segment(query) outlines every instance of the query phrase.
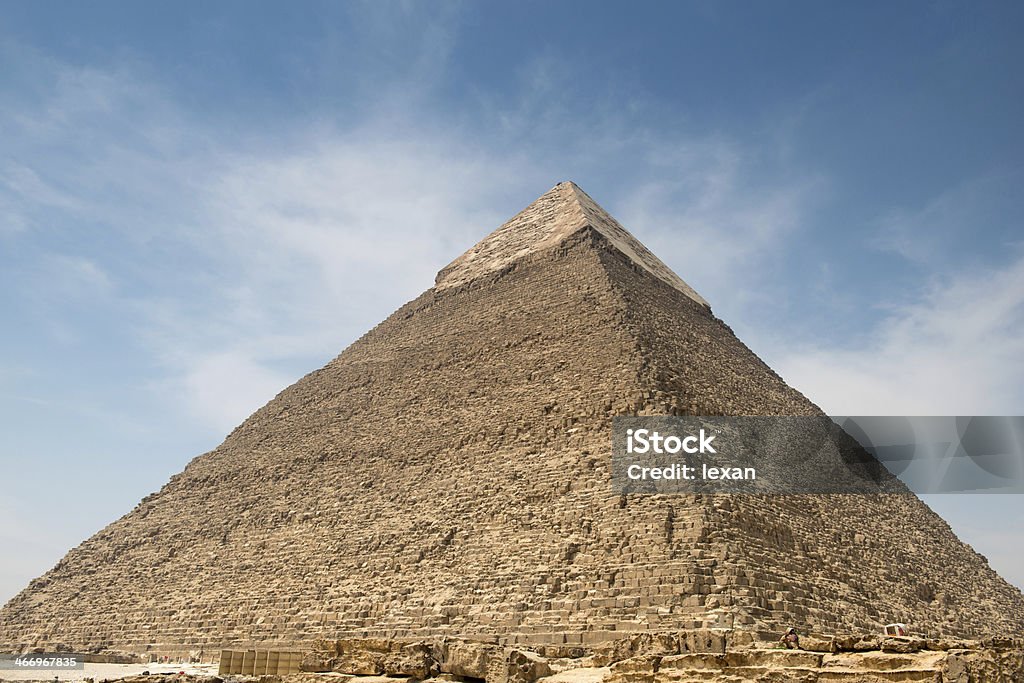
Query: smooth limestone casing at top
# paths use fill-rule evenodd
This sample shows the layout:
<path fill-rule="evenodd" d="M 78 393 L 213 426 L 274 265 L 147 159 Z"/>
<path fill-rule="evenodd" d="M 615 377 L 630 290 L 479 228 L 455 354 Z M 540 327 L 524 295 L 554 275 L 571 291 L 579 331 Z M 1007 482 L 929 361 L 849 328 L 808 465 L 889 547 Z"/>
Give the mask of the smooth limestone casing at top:
<path fill-rule="evenodd" d="M 1024 631 L 1024 598 L 914 495 L 696 496 L 616 495 L 609 484 L 610 418 L 625 414 L 814 415 L 821 411 L 754 355 L 692 290 L 572 183 L 561 183 L 440 273 L 436 285 L 379 324 L 324 367 L 294 383 L 133 510 L 77 547 L 0 610 L 0 650 L 57 646 L 161 652 L 359 636 L 405 637 L 496 635 L 519 642 L 590 643 L 632 631 L 664 631 L 713 626 L 764 632 L 792 625 L 821 632 L 878 631 L 883 623 L 904 621 L 920 633 L 968 636 Z"/>

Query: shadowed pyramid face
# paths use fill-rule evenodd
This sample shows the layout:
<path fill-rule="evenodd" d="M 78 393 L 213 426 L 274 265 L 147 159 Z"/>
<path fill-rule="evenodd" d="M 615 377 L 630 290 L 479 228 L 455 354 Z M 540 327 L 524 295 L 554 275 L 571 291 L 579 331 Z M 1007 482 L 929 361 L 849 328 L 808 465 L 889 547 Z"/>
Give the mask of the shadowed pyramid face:
<path fill-rule="evenodd" d="M 370 331 L 331 362 L 290 386 L 138 507 L 79 546 L 0 611 L 0 649 L 55 645 L 163 651 L 356 635 L 416 636 L 489 634 L 518 642 L 591 643 L 630 631 L 660 631 L 712 626 L 766 631 L 798 623 L 817 631 L 877 630 L 880 624 L 901 620 L 935 632 L 976 635 L 996 629 L 1020 631 L 1024 622 L 1024 599 L 953 535 L 946 524 L 913 496 L 620 496 L 612 492 L 608 470 L 612 416 L 625 414 L 814 415 L 821 411 L 768 368 L 712 314 L 706 302 L 573 184 L 563 182 L 440 272 L 435 285 Z"/>

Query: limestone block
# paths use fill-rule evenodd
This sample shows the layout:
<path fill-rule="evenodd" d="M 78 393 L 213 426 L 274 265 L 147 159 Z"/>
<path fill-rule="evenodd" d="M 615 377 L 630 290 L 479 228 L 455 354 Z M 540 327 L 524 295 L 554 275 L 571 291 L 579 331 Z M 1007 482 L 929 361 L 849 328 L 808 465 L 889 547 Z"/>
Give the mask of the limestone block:
<path fill-rule="evenodd" d="M 826 638 L 810 635 L 800 635 L 800 645 L 801 649 L 812 652 L 827 653 L 832 653 L 838 650 L 834 638 Z"/>
<path fill-rule="evenodd" d="M 418 642 L 401 645 L 399 651 L 393 651 L 384 657 L 382 664 L 384 673 L 390 676 L 407 676 L 421 680 L 429 678 L 440 670 L 439 666 L 434 656 L 434 650 L 431 645 L 425 642 Z"/>
<path fill-rule="evenodd" d="M 581 667 L 568 669 L 554 674 L 543 679 L 543 683 L 605 683 L 612 673 L 609 667 Z"/>
<path fill-rule="evenodd" d="M 907 637 L 883 637 L 879 643 L 879 649 L 886 652 L 907 653 L 918 652 L 926 648 L 927 644 L 924 639 Z"/>
<path fill-rule="evenodd" d="M 697 653 L 701 652 L 714 653 L 724 653 L 726 649 L 726 632 L 718 630 L 694 630 L 685 632 L 679 634 L 677 650 L 680 653 Z"/>
<path fill-rule="evenodd" d="M 332 671 L 335 663 L 335 658 L 319 651 L 305 653 L 299 667 L 301 672 L 320 673 Z"/>
<path fill-rule="evenodd" d="M 605 680 L 609 683 L 653 683 L 663 657 L 659 655 L 640 655 L 612 663 L 610 667 L 610 676 Z"/>
<path fill-rule="evenodd" d="M 475 642 L 454 640 L 446 642 L 444 648 L 440 665 L 441 672 L 462 676 L 482 679 L 486 678 L 494 660 L 498 660 L 504 665 L 504 658 L 501 649 L 495 645 L 485 644 Z"/>
<path fill-rule="evenodd" d="M 367 651 L 353 651 L 338 656 L 333 662 L 332 671 L 339 673 L 368 676 L 379 675 L 385 673 L 384 662 L 387 653 Z"/>
<path fill-rule="evenodd" d="M 506 680 L 510 683 L 534 683 L 537 679 L 551 675 L 553 671 L 547 659 L 533 652 L 521 650 L 511 650 L 507 658 L 507 675 Z"/>
<path fill-rule="evenodd" d="M 833 638 L 837 652 L 859 652 L 880 649 L 880 645 L 881 637 L 869 635 L 840 635 Z"/>

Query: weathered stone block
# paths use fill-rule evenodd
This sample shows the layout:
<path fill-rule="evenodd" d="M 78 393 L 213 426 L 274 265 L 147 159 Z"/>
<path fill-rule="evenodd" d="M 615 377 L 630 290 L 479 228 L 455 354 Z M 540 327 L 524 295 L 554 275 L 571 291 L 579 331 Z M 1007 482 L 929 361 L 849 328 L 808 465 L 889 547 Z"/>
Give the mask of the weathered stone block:
<path fill-rule="evenodd" d="M 724 653 L 726 649 L 726 632 L 711 630 L 696 630 L 679 633 L 677 651 L 681 653 Z"/>
<path fill-rule="evenodd" d="M 507 659 L 507 675 L 506 680 L 510 683 L 532 683 L 538 679 L 553 674 L 552 669 L 546 658 L 532 652 L 520 650 L 510 650 Z"/>
<path fill-rule="evenodd" d="M 329 656 L 325 653 L 317 651 L 306 653 L 300 663 L 299 668 L 302 672 L 320 673 L 332 671 L 335 661 L 333 656 Z"/>
<path fill-rule="evenodd" d="M 467 677 L 482 679 L 486 679 L 493 664 L 496 660 L 504 665 L 504 659 L 502 651 L 498 646 L 467 641 L 454 640 L 445 642 L 440 665 L 441 672 Z"/>
<path fill-rule="evenodd" d="M 403 644 L 397 652 L 393 651 L 386 655 L 381 662 L 384 673 L 390 676 L 396 676 L 403 675 L 418 679 L 427 679 L 439 671 L 439 666 L 435 658 L 433 649 L 427 642 Z"/>
<path fill-rule="evenodd" d="M 606 680 L 610 683 L 653 683 L 663 657 L 659 655 L 641 655 L 612 663 L 610 667 L 610 675 Z"/>

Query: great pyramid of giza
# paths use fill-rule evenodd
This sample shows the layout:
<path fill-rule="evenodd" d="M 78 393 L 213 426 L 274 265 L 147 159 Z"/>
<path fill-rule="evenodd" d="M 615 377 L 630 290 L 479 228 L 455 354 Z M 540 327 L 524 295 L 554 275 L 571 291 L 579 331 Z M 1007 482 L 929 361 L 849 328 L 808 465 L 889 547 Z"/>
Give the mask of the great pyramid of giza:
<path fill-rule="evenodd" d="M 1024 631 L 1024 598 L 914 495 L 617 495 L 609 485 L 610 422 L 615 415 L 819 415 L 821 411 L 750 352 L 694 291 L 573 183 L 561 183 L 441 271 L 433 287 L 405 305 L 322 368 L 294 383 L 133 510 L 75 548 L 0 610 L 0 651 L 52 646 L 156 652 L 358 636 L 514 635 L 520 642 L 589 643 L 623 633 L 714 627 L 777 632 L 787 624 L 824 632 L 871 630 L 893 620 L 910 624 L 919 632 L 965 636 Z"/>

